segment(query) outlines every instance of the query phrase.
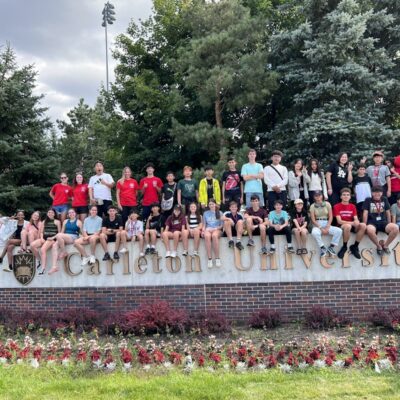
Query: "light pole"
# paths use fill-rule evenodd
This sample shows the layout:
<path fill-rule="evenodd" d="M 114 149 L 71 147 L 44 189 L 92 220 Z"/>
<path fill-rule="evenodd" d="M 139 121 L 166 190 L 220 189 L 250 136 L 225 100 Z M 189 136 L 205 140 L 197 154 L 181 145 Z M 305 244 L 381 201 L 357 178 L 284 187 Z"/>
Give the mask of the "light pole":
<path fill-rule="evenodd" d="M 102 25 L 105 29 L 105 34 L 106 56 L 106 85 L 107 93 L 109 90 L 109 82 L 108 61 L 108 44 L 107 29 L 107 25 L 112 25 L 115 20 L 115 16 L 114 18 L 115 13 L 114 9 L 115 9 L 114 5 L 112 4 L 108 1 L 104 6 L 102 13 L 103 16 L 103 20 Z"/>

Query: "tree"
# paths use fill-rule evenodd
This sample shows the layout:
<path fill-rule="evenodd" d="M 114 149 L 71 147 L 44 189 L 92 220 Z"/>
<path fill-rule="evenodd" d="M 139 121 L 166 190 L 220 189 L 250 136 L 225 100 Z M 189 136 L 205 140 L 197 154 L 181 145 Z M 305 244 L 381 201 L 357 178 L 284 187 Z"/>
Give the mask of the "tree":
<path fill-rule="evenodd" d="M 57 177 L 58 172 L 55 143 L 51 141 L 51 122 L 44 116 L 46 109 L 40 106 L 40 101 L 43 96 L 32 95 L 35 87 L 36 72 L 31 65 L 21 67 L 17 66 L 15 54 L 9 46 L 0 50 L 0 188 L 1 186 L 0 197 L 1 210 L 6 213 L 13 213 L 17 207 L 30 211 L 34 209 L 43 209 L 50 201 L 48 194 L 51 185 Z"/>

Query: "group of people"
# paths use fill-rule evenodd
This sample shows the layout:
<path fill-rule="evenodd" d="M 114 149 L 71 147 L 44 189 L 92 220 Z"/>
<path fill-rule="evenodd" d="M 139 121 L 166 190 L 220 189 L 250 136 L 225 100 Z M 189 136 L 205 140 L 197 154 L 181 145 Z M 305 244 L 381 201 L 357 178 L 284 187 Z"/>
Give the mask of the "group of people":
<path fill-rule="evenodd" d="M 285 235 L 287 242 L 287 252 L 307 255 L 306 241 L 310 232 L 320 248 L 320 256 L 336 255 L 336 248 L 343 237 L 343 244 L 336 256 L 343 258 L 348 249 L 356 258 L 360 258 L 359 244 L 366 233 L 376 246 L 378 254 L 389 253 L 389 245 L 398 235 L 400 223 L 400 156 L 385 162 L 383 152 L 373 152 L 373 164 L 367 167 L 365 157 L 361 161 L 355 174 L 347 153 L 341 153 L 324 174 L 317 159 L 311 159 L 308 166 L 299 158 L 289 170 L 281 162 L 283 155 L 280 151 L 273 151 L 270 164 L 264 167 L 256 161 L 256 150 L 250 149 L 247 161 L 238 171 L 236 159 L 230 158 L 220 181 L 214 177 L 214 170 L 211 166 L 204 167 L 204 178 L 197 182 L 192 175 L 192 167 L 183 167 L 183 179 L 176 181 L 174 172 L 167 172 L 165 184 L 155 173 L 155 167 L 151 162 L 145 166 L 146 176 L 137 183 L 129 166 L 123 169 L 122 176 L 116 183 L 110 174 L 105 173 L 103 162 L 95 163 L 95 174 L 87 183 L 82 173 L 77 173 L 71 186 L 65 173 L 60 173 L 60 181 L 50 189 L 52 204 L 43 221 L 39 212 L 35 211 L 27 222 L 23 210 L 15 214 L 16 229 L 4 246 L 0 263 L 7 253 L 9 266 L 6 270 L 13 271 L 13 249 L 20 245 L 20 252 L 32 252 L 36 257 L 39 273 L 43 275 L 47 269 L 47 251 L 52 251 L 50 274 L 58 271 L 58 261 L 67 256 L 65 246 L 72 243 L 82 256 L 82 265 L 93 264 L 95 260 L 95 249 L 99 242 L 104 251 L 103 260 L 119 260 L 121 254 L 127 253 L 127 241 L 138 241 L 140 256 L 156 253 L 156 241 L 162 240 L 168 257 L 176 258 L 179 241 L 183 246 L 183 256 L 188 256 L 189 238 L 193 238 L 193 255 L 198 255 L 200 240 L 204 237 L 209 267 L 220 267 L 219 240 L 222 235 L 228 236 L 228 247 L 243 250 L 242 236 L 248 234 L 247 246 L 255 246 L 254 236 L 259 234 L 261 241 L 260 254 L 271 254 L 275 253 L 275 235 Z M 322 235 L 332 235 L 331 243 L 326 247 L 322 239 Z M 378 240 L 377 232 L 387 233 L 387 240 Z M 349 246 L 350 232 L 356 233 L 354 242 Z M 109 254 L 108 245 L 115 241 L 113 254 Z M 112 191 L 116 185 L 116 206 L 113 202 Z M 292 232 L 297 242 L 296 252 L 292 243 Z M 271 245 L 267 249 L 267 236 Z M 90 253 L 86 250 L 85 245 L 89 245 Z"/>

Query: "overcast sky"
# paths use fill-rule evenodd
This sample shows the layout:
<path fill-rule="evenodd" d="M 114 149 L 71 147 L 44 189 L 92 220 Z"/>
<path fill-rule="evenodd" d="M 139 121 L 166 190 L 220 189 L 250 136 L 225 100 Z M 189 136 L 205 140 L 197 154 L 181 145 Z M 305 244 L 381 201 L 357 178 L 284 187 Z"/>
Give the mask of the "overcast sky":
<path fill-rule="evenodd" d="M 79 98 L 83 97 L 88 104 L 94 105 L 101 84 L 106 82 L 104 29 L 101 25 L 104 0 L 0 0 L 0 47 L 9 42 L 16 53 L 19 65 L 34 64 L 38 73 L 37 92 L 46 95 L 42 103 L 49 108 L 48 114 L 53 121 L 65 118 L 68 111 L 78 103 Z M 152 0 L 110 0 L 115 7 L 116 17 L 115 23 L 109 27 L 109 48 L 113 46 L 114 39 L 118 34 L 126 32 L 130 20 L 146 19 L 151 13 Z M 110 79 L 112 82 L 114 61 L 110 57 Z"/>

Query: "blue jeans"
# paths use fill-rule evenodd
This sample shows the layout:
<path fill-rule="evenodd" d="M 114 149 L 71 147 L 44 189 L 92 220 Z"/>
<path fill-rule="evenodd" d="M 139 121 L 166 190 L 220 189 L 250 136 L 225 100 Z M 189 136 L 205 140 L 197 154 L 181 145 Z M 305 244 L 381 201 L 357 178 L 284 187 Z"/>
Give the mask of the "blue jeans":
<path fill-rule="evenodd" d="M 263 193 L 247 192 L 245 193 L 246 197 L 246 207 L 249 208 L 251 207 L 251 202 L 250 200 L 252 195 L 256 195 L 259 197 L 260 203 L 260 207 L 264 207 L 265 203 L 264 202 L 264 198 Z"/>
<path fill-rule="evenodd" d="M 52 207 L 58 215 L 61 214 L 66 213 L 68 210 L 68 206 L 69 208 L 68 204 L 62 204 L 64 205 L 60 205 L 54 206 Z"/>

